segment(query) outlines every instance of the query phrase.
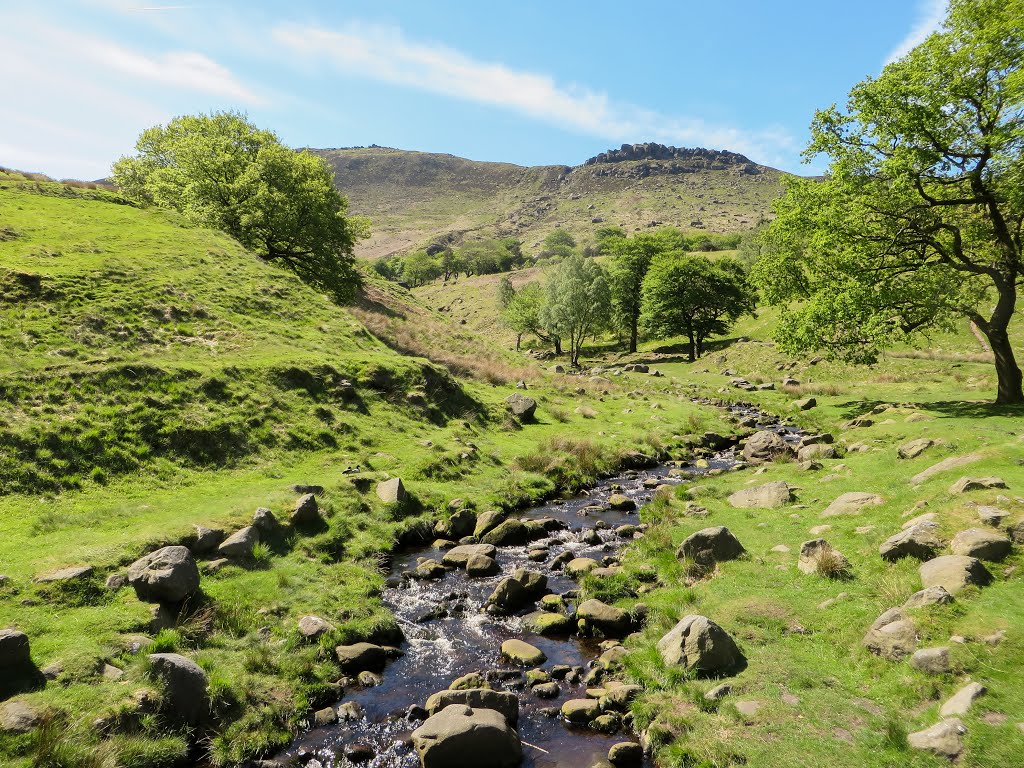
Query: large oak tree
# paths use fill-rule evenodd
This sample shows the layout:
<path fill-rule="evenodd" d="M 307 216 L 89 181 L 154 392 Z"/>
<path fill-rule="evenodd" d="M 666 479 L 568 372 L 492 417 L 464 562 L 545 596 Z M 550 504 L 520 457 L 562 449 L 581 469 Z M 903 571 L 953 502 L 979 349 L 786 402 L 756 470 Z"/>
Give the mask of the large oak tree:
<path fill-rule="evenodd" d="M 872 362 L 881 348 L 928 329 L 949 328 L 956 319 L 968 317 L 989 340 L 998 377 L 997 403 L 1024 403 L 1021 374 L 1008 333 L 1022 282 L 1022 228 L 1024 213 L 1024 0 L 952 0 L 943 28 L 899 60 L 853 87 L 845 112 L 833 107 L 816 113 L 806 156 L 825 155 L 831 160 L 824 180 L 790 179 L 752 275 L 766 300 L 785 307 L 778 339 L 789 349 L 816 348 L 853 361 Z"/>

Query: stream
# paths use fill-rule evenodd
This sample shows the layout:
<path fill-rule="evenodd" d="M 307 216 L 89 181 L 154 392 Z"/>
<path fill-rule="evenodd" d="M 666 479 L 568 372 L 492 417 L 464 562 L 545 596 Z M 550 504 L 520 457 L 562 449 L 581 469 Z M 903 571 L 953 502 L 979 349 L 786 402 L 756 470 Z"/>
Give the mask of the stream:
<path fill-rule="evenodd" d="M 521 512 L 521 519 L 554 519 L 562 529 L 549 531 L 549 537 L 523 546 L 499 546 L 496 558 L 501 569 L 495 576 L 470 578 L 463 569 L 449 570 L 441 579 L 426 581 L 400 577 L 403 572 L 413 571 L 421 558 L 441 559 L 445 552 L 430 545 L 399 549 L 390 560 L 390 579 L 381 599 L 395 615 L 407 641 L 402 644 L 403 656 L 387 664 L 381 685 L 351 689 L 339 703 L 355 702 L 362 709 L 362 718 L 310 730 L 299 736 L 283 757 L 288 762 L 315 768 L 345 768 L 354 764 L 346 754 L 368 768 L 416 768 L 420 763 L 409 736 L 422 722 L 407 717 L 410 707 L 421 706 L 431 694 L 446 689 L 456 678 L 471 672 L 486 673 L 493 688 L 516 692 L 521 706 L 517 730 L 523 742 L 523 765 L 527 768 L 588 768 L 605 762 L 610 745 L 636 739 L 626 728 L 613 735 L 567 725 L 557 712 L 564 700 L 586 698 L 584 675 L 601 652 L 601 639 L 537 635 L 525 629 L 522 616 L 538 608 L 533 603 L 518 615 L 498 616 L 480 611 L 499 581 L 521 567 L 545 574 L 549 593 L 573 596 L 578 584 L 551 563 L 563 552 L 611 564 L 632 538 L 616 534 L 618 526 L 641 524 L 643 506 L 650 501 L 658 484 L 677 484 L 715 469 L 729 470 L 738 464 L 737 448 L 733 446 L 707 457 L 707 466 L 663 464 L 648 470 L 623 472 L 602 481 L 578 497 L 545 503 Z M 526 686 L 525 671 L 500 658 L 501 642 L 511 638 L 523 639 L 545 653 L 544 670 L 563 664 L 577 671 L 558 681 L 558 698 L 540 699 Z M 732 418 L 754 428 L 777 431 L 790 443 L 798 442 L 802 433 L 752 408 L 731 405 Z M 608 509 L 607 500 L 612 493 L 626 494 L 637 504 L 634 511 Z M 546 545 L 547 557 L 539 562 L 529 559 L 528 551 Z M 349 750 L 355 744 L 361 748 L 359 757 Z"/>

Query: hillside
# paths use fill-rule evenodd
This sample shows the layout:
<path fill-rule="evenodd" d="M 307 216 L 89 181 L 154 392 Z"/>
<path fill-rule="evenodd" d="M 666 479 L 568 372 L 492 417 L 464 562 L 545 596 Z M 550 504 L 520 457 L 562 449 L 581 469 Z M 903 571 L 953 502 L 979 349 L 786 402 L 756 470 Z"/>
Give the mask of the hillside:
<path fill-rule="evenodd" d="M 449 243 L 477 237 L 517 237 L 532 251 L 553 228 L 562 227 L 586 244 L 597 226 L 618 225 L 629 231 L 663 224 L 722 233 L 748 230 L 769 213 L 771 201 L 781 193 L 781 172 L 734 153 L 700 149 L 680 149 L 644 143 L 602 153 L 580 165 L 525 167 L 510 164 L 473 161 L 448 155 L 406 151 L 381 147 L 311 150 L 331 164 L 339 188 L 348 196 L 352 212 L 371 217 L 373 236 L 359 246 L 359 254 L 370 259 L 436 243 Z"/>

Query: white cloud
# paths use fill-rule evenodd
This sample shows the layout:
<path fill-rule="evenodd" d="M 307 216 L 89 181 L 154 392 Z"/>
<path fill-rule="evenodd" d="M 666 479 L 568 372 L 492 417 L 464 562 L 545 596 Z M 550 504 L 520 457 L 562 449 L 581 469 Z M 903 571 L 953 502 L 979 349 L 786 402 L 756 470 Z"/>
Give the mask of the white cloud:
<path fill-rule="evenodd" d="M 335 30 L 284 23 L 273 29 L 274 40 L 294 56 L 316 61 L 327 61 L 340 71 L 486 105 L 503 108 L 575 131 L 615 141 L 654 140 L 740 151 L 766 163 L 781 162 L 796 144 L 782 129 L 749 131 L 729 126 L 712 125 L 698 118 L 671 117 L 631 105 L 613 103 L 606 94 L 575 85 L 559 85 L 549 75 L 513 69 L 502 64 L 477 60 L 447 46 L 410 41 L 397 28 L 356 24 Z"/>
<path fill-rule="evenodd" d="M 934 32 L 941 28 L 947 12 L 947 0 L 918 0 L 918 16 L 912 28 L 891 52 L 885 61 L 885 65 L 890 64 L 906 55 L 909 51 L 923 42 Z"/>

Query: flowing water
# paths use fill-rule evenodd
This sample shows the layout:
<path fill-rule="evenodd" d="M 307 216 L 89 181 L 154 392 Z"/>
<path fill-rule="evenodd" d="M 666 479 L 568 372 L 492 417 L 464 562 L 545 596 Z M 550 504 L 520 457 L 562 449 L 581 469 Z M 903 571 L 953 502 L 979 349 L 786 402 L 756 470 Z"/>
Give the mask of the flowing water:
<path fill-rule="evenodd" d="M 611 744 L 635 738 L 629 731 L 610 735 L 567 725 L 556 712 L 565 700 L 586 697 L 583 674 L 600 654 L 600 641 L 591 638 L 539 636 L 525 629 L 521 616 L 537 609 L 532 605 L 517 616 L 495 616 L 480 610 L 499 581 L 520 567 L 546 574 L 550 593 L 561 594 L 577 589 L 575 581 L 549 564 L 566 550 L 575 557 L 612 558 L 629 542 L 613 530 L 623 524 L 638 524 L 656 483 L 677 483 L 686 478 L 668 476 L 673 467 L 662 465 L 650 470 L 623 473 L 605 480 L 577 498 L 550 502 L 522 512 L 522 518 L 552 518 L 565 527 L 551 532 L 549 538 L 523 546 L 498 548 L 499 573 L 493 577 L 469 578 L 463 569 L 452 570 L 434 582 L 399 578 L 401 573 L 414 570 L 420 557 L 441 560 L 445 551 L 427 545 L 395 552 L 390 563 L 392 575 L 382 598 L 397 618 L 405 636 L 404 655 L 388 664 L 381 685 L 348 692 L 341 703 L 354 701 L 362 708 L 363 718 L 307 731 L 291 747 L 285 757 L 306 765 L 336 768 L 351 765 L 344 752 L 355 743 L 371 749 L 373 757 L 360 764 L 374 768 L 417 768 L 418 760 L 409 735 L 420 723 L 405 716 L 412 705 L 422 705 L 432 693 L 446 689 L 454 679 L 471 672 L 491 672 L 491 686 L 516 692 L 521 706 L 517 730 L 524 743 L 524 765 L 528 768 L 588 768 L 604 760 Z M 560 681 L 558 698 L 539 699 L 528 690 L 522 669 L 512 667 L 500 657 L 501 643 L 510 638 L 520 638 L 542 650 L 548 657 L 543 669 L 565 664 L 580 671 L 577 682 Z M 757 428 L 776 430 L 790 442 L 799 441 L 799 433 L 752 409 L 735 406 L 730 409 L 737 420 L 757 421 Z M 714 469 L 730 469 L 737 464 L 736 450 L 733 446 L 708 458 L 708 467 L 684 466 L 685 475 L 693 477 Z M 638 511 L 608 510 L 606 502 L 612 492 L 626 494 L 635 501 Z M 529 560 L 527 552 L 539 544 L 548 546 L 548 557 L 540 563 Z"/>

